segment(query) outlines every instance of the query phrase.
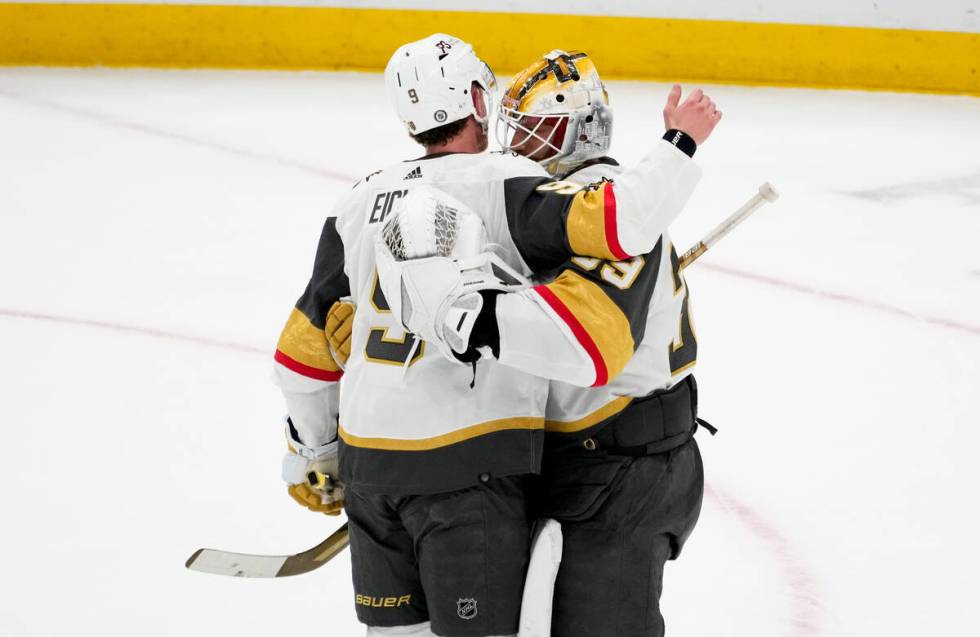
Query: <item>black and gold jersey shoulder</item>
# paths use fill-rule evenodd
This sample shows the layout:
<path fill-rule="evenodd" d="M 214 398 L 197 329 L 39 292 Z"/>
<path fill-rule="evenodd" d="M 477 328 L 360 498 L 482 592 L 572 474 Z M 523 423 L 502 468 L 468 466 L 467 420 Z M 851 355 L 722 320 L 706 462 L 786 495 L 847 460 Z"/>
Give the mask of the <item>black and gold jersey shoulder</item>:
<path fill-rule="evenodd" d="M 504 200 L 509 230 L 520 253 L 532 271 L 544 271 L 558 267 L 573 255 L 615 260 L 623 260 L 632 257 L 620 246 L 617 231 L 615 184 L 609 180 L 602 180 L 585 186 L 569 181 L 555 180 L 548 177 L 520 176 L 504 180 Z"/>
<path fill-rule="evenodd" d="M 337 217 L 330 217 L 325 221 L 320 237 L 314 262 L 314 268 L 306 288 L 294 307 L 278 341 L 274 360 L 293 371 L 316 380 L 335 381 L 340 379 L 342 371 L 330 352 L 325 331 L 327 314 L 331 306 L 341 298 L 350 294 L 350 285 L 344 266 L 344 247 L 336 227 Z"/>
<path fill-rule="evenodd" d="M 590 358 L 594 367 L 594 386 L 606 385 L 623 370 L 644 337 L 650 305 L 657 283 L 663 248 L 662 238 L 649 253 L 617 261 L 585 257 L 571 257 L 552 281 L 535 286 L 533 290 L 568 327 L 581 348 Z"/>
<path fill-rule="evenodd" d="M 605 385 L 623 370 L 643 338 L 650 304 L 657 282 L 663 245 L 660 239 L 649 253 L 633 256 L 626 254 L 618 245 L 615 223 L 616 204 L 613 182 L 603 176 L 614 171 L 595 170 L 601 166 L 619 166 L 613 158 L 603 157 L 566 176 L 573 180 L 576 173 L 591 175 L 598 180 L 586 186 L 574 181 L 521 177 L 505 181 L 508 223 L 517 248 L 533 272 L 551 271 L 551 280 L 533 289 L 568 327 L 595 367 L 595 385 Z"/>

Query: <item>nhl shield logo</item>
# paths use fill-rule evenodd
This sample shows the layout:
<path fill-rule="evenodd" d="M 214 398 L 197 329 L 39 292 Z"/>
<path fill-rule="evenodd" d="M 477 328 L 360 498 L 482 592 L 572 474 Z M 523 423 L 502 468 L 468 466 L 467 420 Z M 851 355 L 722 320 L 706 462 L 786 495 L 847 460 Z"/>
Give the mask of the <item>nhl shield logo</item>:
<path fill-rule="evenodd" d="M 477 601 L 471 597 L 466 599 L 458 599 L 457 604 L 457 613 L 459 617 L 465 620 L 469 620 L 475 618 L 477 614 Z"/>

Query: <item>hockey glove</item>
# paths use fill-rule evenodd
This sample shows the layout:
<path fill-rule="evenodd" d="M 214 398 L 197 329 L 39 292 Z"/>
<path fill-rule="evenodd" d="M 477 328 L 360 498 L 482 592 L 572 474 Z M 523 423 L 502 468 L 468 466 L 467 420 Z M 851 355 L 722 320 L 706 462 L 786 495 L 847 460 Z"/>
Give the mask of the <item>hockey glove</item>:
<path fill-rule="evenodd" d="M 288 485 L 288 493 L 296 502 L 313 511 L 331 515 L 339 515 L 343 508 L 344 496 L 344 486 L 338 479 L 338 444 L 336 440 L 315 448 L 308 447 L 302 442 L 288 417 L 286 417 L 286 433 L 289 451 L 282 460 L 282 478 Z"/>
<path fill-rule="evenodd" d="M 480 355 L 470 349 L 470 338 L 484 305 L 484 296 L 479 293 L 518 289 L 528 282 L 493 253 L 482 218 L 460 201 L 433 186 L 419 185 L 399 200 L 375 238 L 376 256 L 379 282 L 391 311 L 406 330 L 435 346 L 444 357 L 453 362 L 462 362 L 457 357 L 463 354 L 463 360 L 475 361 Z M 496 319 L 488 313 L 483 319 Z"/>
<path fill-rule="evenodd" d="M 493 253 L 485 252 L 472 257 L 456 259 L 440 256 L 397 261 L 382 240 L 377 247 L 379 282 L 392 311 L 406 329 L 436 346 L 440 353 L 450 361 L 459 363 L 472 355 L 470 344 L 471 335 L 485 305 L 483 293 L 513 291 L 523 288 L 527 283 L 523 277 L 512 269 Z M 496 319 L 492 316 L 484 316 L 483 321 Z"/>
<path fill-rule="evenodd" d="M 351 302 L 343 299 L 334 303 L 329 310 L 326 319 L 325 331 L 331 355 L 336 363 L 344 370 L 351 350 L 351 338 L 356 306 Z"/>

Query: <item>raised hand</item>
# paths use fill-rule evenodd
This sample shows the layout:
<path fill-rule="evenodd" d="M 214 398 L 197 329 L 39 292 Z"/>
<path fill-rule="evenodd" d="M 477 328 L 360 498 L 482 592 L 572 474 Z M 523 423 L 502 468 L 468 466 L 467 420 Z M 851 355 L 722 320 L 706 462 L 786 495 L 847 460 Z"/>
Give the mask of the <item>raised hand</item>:
<path fill-rule="evenodd" d="M 666 130 L 674 129 L 682 131 L 688 135 L 700 146 L 707 140 L 722 116 L 722 112 L 718 110 L 714 102 L 700 89 L 695 89 L 681 104 L 680 100 L 682 91 L 680 85 L 675 84 L 670 90 L 663 112 Z"/>

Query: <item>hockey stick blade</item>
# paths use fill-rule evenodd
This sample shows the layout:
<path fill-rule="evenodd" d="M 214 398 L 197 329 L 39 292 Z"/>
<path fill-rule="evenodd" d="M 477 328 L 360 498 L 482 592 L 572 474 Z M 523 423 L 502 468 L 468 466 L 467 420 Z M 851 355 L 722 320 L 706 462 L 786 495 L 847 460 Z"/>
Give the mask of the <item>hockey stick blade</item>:
<path fill-rule="evenodd" d="M 291 555 L 273 556 L 236 553 L 214 549 L 199 549 L 185 562 L 185 567 L 191 570 L 213 574 L 237 577 L 278 578 L 306 573 L 321 567 L 349 545 L 348 523 L 345 524 L 319 544 L 305 551 Z"/>

